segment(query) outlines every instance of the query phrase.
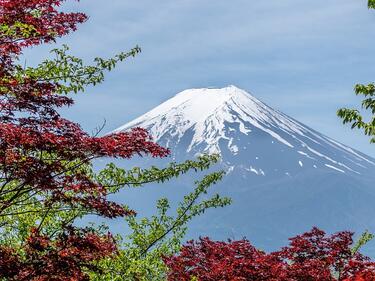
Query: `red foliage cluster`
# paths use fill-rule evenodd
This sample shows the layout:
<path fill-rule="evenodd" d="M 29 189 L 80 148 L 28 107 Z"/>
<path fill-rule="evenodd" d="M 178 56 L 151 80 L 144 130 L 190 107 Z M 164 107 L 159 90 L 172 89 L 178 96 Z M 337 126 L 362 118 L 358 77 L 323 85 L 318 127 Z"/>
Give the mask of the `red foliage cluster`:
<path fill-rule="evenodd" d="M 25 245 L 26 252 L 26 256 L 21 258 L 18 254 L 9 249 L 0 249 L 0 268 L 1 276 L 7 278 L 7 280 L 28 281 L 75 280 L 89 280 L 87 276 L 80 270 L 84 267 L 88 268 L 92 267 L 91 262 L 111 255 L 116 252 L 116 248 L 112 236 L 110 235 L 100 237 L 95 233 L 89 230 L 80 230 L 72 228 L 68 228 L 64 233 L 62 233 L 53 241 L 47 236 L 40 235 L 38 229 L 33 229 L 30 236 Z"/>
<path fill-rule="evenodd" d="M 15 31 L 17 32 L 8 36 L 2 36 L 0 48 L 2 58 L 10 55 L 8 54 L 19 54 L 24 46 L 25 47 L 54 41 L 56 37 L 65 35 L 72 31 L 75 31 L 78 23 L 82 23 L 87 19 L 86 15 L 79 13 L 63 13 L 56 10 L 56 7 L 60 6 L 64 0 L 0 0 L 0 24 L 4 24 L 10 26 L 15 26 L 16 23 L 20 23 L 29 25 L 33 27 L 33 31 L 35 35 L 25 39 L 20 29 Z"/>
<path fill-rule="evenodd" d="M 221 242 L 216 242 L 206 238 L 201 238 L 198 242 L 190 241 L 182 249 L 179 255 L 164 258 L 169 270 L 168 280 L 191 281 L 193 277 L 200 281 L 222 280 L 227 281 L 248 281 L 252 280 L 257 281 L 332 281 L 336 280 L 345 281 L 366 281 L 375 280 L 375 263 L 359 253 L 352 254 L 350 247 L 353 242 L 351 232 L 341 232 L 327 237 L 324 232 L 314 227 L 310 232 L 290 239 L 290 245 L 277 252 L 268 254 L 253 247 L 248 240 Z"/>
<path fill-rule="evenodd" d="M 110 218 L 129 215 L 133 212 L 114 202 L 108 201 L 106 187 L 90 178 L 80 167 L 99 157 L 107 157 L 130 158 L 135 155 L 149 155 L 155 157 L 165 157 L 170 151 L 155 144 L 145 130 L 137 129 L 129 132 L 99 137 L 90 136 L 81 129 L 79 125 L 61 117 L 57 111 L 60 107 L 73 105 L 73 99 L 57 93 L 59 84 L 51 80 L 16 75 L 20 69 L 17 65 L 17 58 L 24 48 L 50 42 L 75 30 L 78 24 L 84 22 L 87 17 L 81 13 L 65 13 L 57 10 L 64 0 L 0 0 L 0 24 L 1 28 L 0 41 L 0 215 L 5 216 L 12 207 L 22 203 L 25 198 L 37 197 L 47 209 L 57 205 L 71 209 L 80 208 Z M 81 230 L 65 229 L 57 238 L 45 237 L 36 228 L 31 233 L 29 240 L 25 242 L 26 257 L 19 257 L 11 245 L 0 247 L 0 278 L 5 277 L 17 280 L 86 280 L 81 267 L 89 267 L 90 262 L 115 252 L 114 242 L 112 238 Z"/>

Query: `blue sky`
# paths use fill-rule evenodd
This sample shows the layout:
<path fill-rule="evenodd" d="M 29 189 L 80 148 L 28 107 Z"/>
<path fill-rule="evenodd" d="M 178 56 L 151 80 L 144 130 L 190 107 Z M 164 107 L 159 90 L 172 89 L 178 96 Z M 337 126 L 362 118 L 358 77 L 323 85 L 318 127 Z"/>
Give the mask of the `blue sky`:
<path fill-rule="evenodd" d="M 366 83 L 375 81 L 375 11 L 366 10 L 367 0 L 318 0 L 312 1 L 290 0 L 231 0 L 165 0 L 161 1 L 149 0 L 136 1 L 120 0 L 101 1 L 97 0 L 82 0 L 81 2 L 68 4 L 65 8 L 86 12 L 91 18 L 77 32 L 57 42 L 70 44 L 73 53 L 88 60 L 97 56 L 110 56 L 122 50 L 127 50 L 137 44 L 143 49 L 141 54 L 125 63 L 108 75 L 105 83 L 76 97 L 76 105 L 63 113 L 76 121 L 80 122 L 86 130 L 90 131 L 107 119 L 106 131 L 110 131 L 140 115 L 182 90 L 195 87 L 220 87 L 232 84 L 247 90 L 263 101 L 315 129 L 337 140 L 375 157 L 375 145 L 370 145 L 367 138 L 343 125 L 336 116 L 336 110 L 341 107 L 356 107 L 361 100 L 353 95 L 353 87 L 357 82 Z M 26 54 L 28 63 L 32 64 L 45 55 L 50 47 L 36 48 Z"/>

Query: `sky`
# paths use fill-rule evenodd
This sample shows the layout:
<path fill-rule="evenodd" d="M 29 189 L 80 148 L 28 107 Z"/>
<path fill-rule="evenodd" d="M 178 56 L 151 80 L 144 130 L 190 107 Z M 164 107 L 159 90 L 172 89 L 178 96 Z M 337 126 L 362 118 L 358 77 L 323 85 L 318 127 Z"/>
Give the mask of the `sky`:
<path fill-rule="evenodd" d="M 119 0 L 82 0 L 78 2 L 68 1 L 63 9 L 84 12 L 91 18 L 75 33 L 58 41 L 57 45 L 68 44 L 73 54 L 82 57 L 88 62 L 96 57 L 109 57 L 121 51 L 126 51 L 139 44 L 143 53 L 122 64 L 107 76 L 103 84 L 75 96 L 76 104 L 68 110 L 64 110 L 63 114 L 78 122 L 90 133 L 106 119 L 106 131 L 110 131 L 130 121 L 183 90 L 190 88 L 236 86 L 242 88 L 272 107 L 277 109 L 318 131 L 343 143 L 375 157 L 375 144 L 371 145 L 368 138 L 342 124 L 336 114 L 337 109 L 343 107 L 359 107 L 361 99 L 353 94 L 353 88 L 356 83 L 369 83 L 375 81 L 375 11 L 367 10 L 367 0 L 318 0 L 312 1 L 290 0 L 203 0 L 141 0 L 137 1 Z M 26 62 L 31 65 L 48 55 L 48 50 L 56 46 L 36 47 L 25 53 Z"/>

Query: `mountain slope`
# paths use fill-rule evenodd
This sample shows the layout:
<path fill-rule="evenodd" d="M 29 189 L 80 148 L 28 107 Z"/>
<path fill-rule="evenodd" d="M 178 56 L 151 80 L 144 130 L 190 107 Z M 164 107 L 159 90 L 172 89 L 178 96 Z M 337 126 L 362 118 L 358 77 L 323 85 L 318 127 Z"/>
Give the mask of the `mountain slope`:
<path fill-rule="evenodd" d="M 172 149 L 174 160 L 180 161 L 202 153 L 220 153 L 223 158 L 219 168 L 226 169 L 227 174 L 222 183 L 215 187 L 214 191 L 233 198 L 233 204 L 229 207 L 219 210 L 210 211 L 190 225 L 190 236 L 209 235 L 219 239 L 247 237 L 263 249 L 274 249 L 285 243 L 287 237 L 308 230 L 313 226 L 318 226 L 330 231 L 349 229 L 360 232 L 366 229 L 375 231 L 375 191 L 373 184 L 375 177 L 375 160 L 351 148 L 337 142 L 319 133 L 286 115 L 268 106 L 246 92 L 234 86 L 230 86 L 222 89 L 194 89 L 183 91 L 140 117 L 116 130 L 123 131 L 135 127 L 142 127 L 149 130 L 157 142 Z M 129 200 L 135 208 L 147 210 L 154 200 L 161 196 L 160 191 L 155 190 L 139 191 Z M 180 189 L 173 185 L 163 187 L 162 194 L 175 200 L 188 191 L 192 181 L 188 176 L 179 180 Z"/>
<path fill-rule="evenodd" d="M 230 169 L 240 169 L 260 175 L 272 174 L 278 171 L 286 175 L 297 172 L 302 168 L 329 169 L 337 172 L 362 174 L 375 167 L 374 160 L 313 130 L 282 113 L 271 108 L 244 91 L 233 86 L 220 89 L 195 89 L 183 91 L 154 109 L 115 131 L 121 131 L 138 126 L 148 129 L 156 141 L 171 148 L 175 154 L 216 153 L 222 154 Z M 286 158 L 289 162 L 287 169 L 282 169 L 285 163 L 276 163 Z M 244 157 L 248 158 L 245 160 L 237 160 Z"/>

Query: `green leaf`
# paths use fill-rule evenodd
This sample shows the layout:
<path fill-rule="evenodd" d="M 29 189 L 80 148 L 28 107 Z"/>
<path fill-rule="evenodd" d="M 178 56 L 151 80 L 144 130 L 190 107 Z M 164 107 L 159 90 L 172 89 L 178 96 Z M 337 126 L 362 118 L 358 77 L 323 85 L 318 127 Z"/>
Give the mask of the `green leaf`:
<path fill-rule="evenodd" d="M 356 242 L 351 251 L 352 251 L 352 254 L 354 254 L 358 253 L 361 248 L 374 238 L 374 235 L 370 233 L 366 230 L 361 236 L 357 242 Z"/>

